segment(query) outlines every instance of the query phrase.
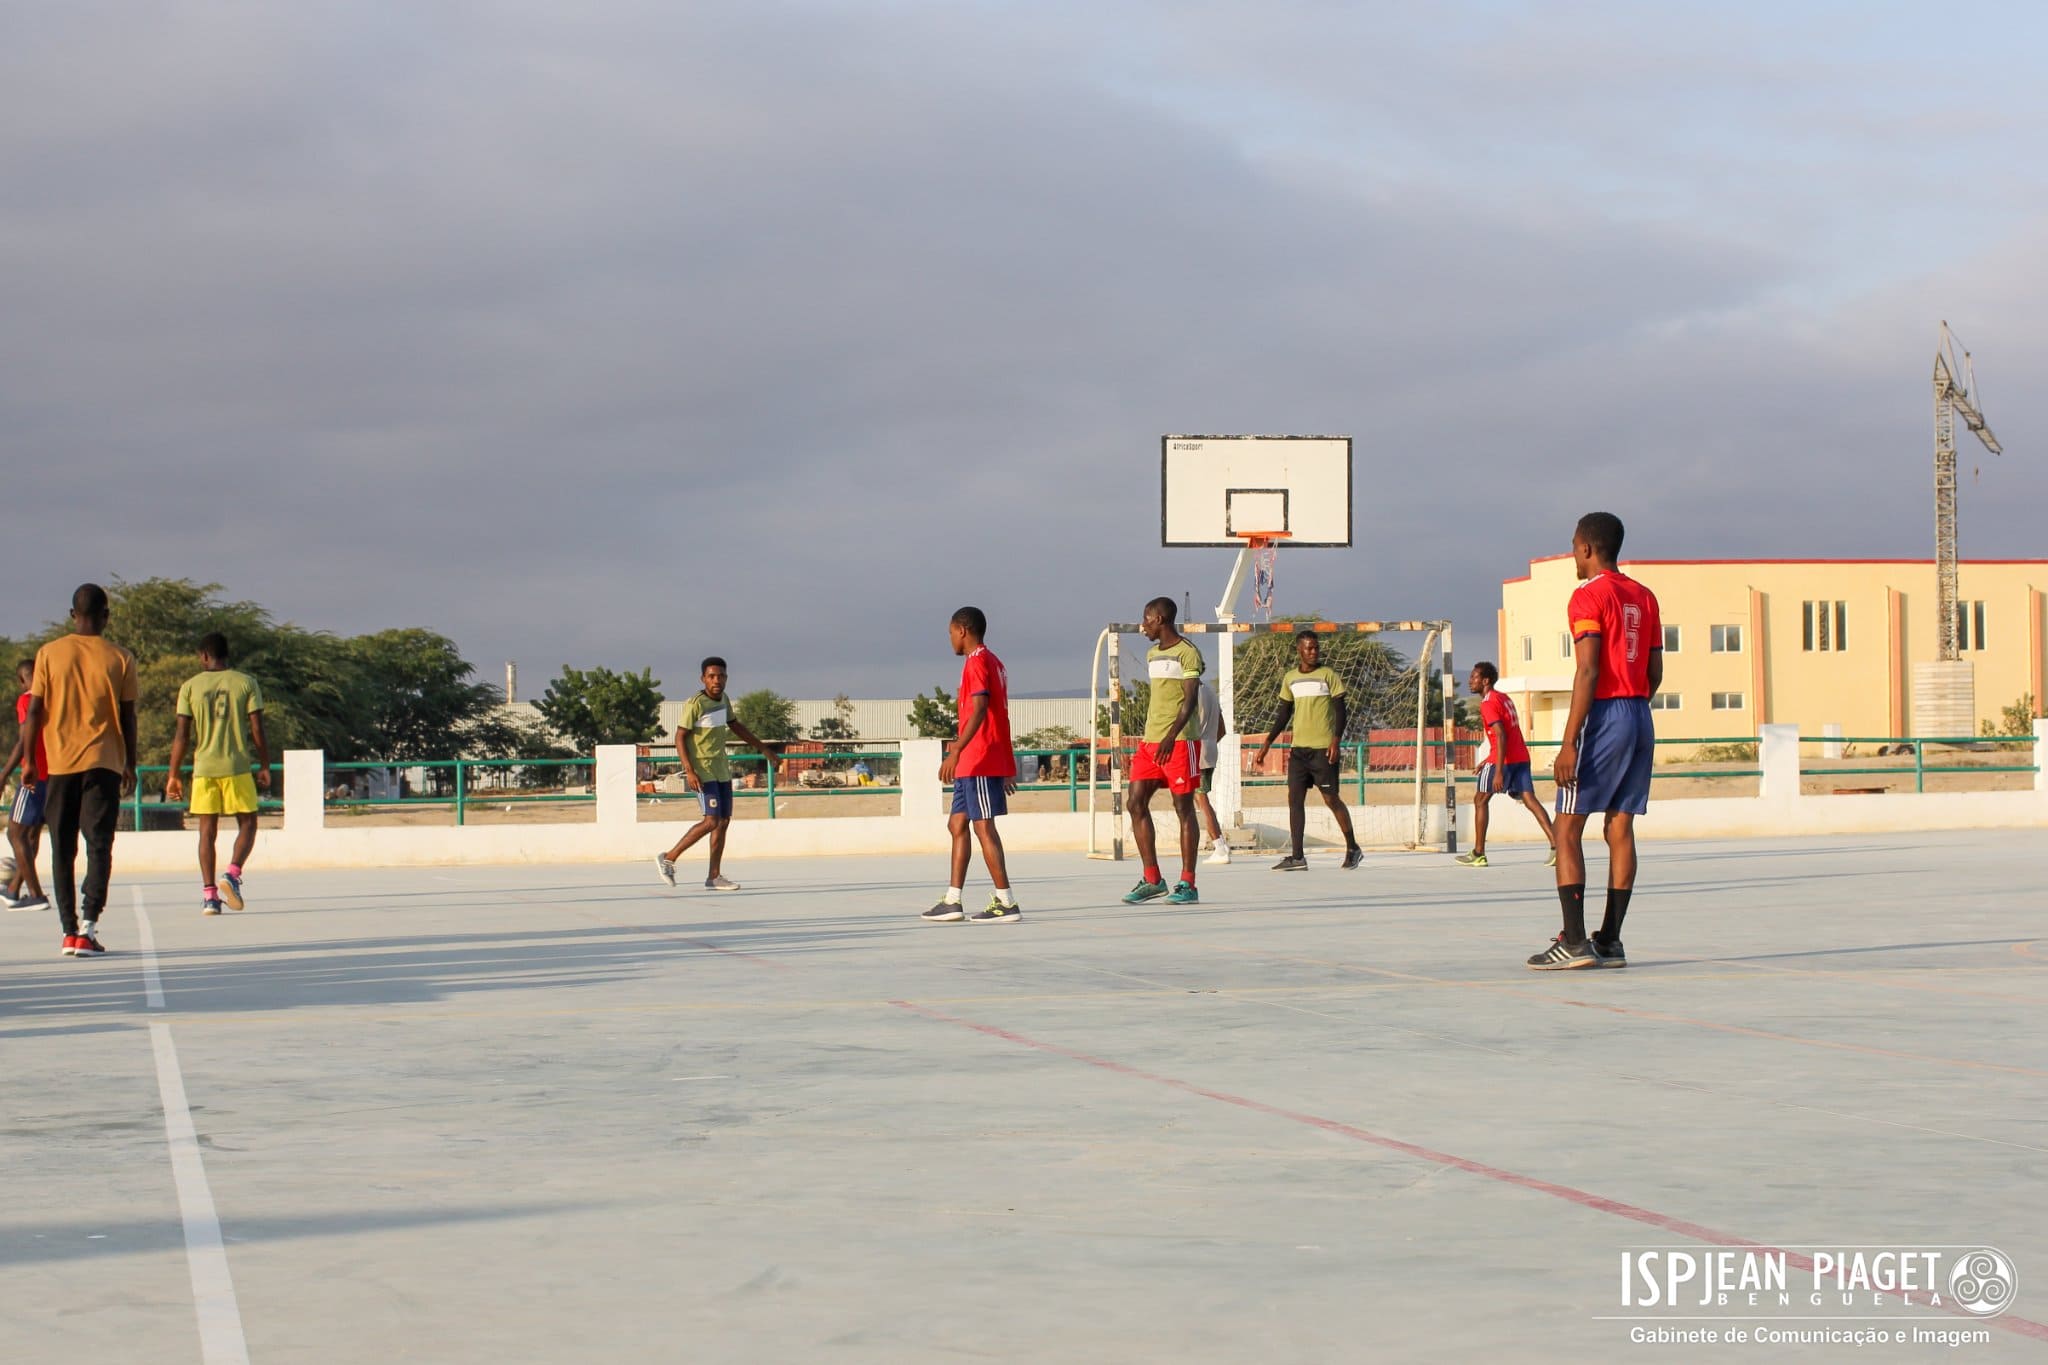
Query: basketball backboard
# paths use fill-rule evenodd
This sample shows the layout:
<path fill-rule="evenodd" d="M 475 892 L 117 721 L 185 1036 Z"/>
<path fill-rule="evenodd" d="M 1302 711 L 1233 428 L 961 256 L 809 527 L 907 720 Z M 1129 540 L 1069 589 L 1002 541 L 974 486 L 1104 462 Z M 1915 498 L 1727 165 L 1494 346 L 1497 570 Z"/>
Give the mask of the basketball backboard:
<path fill-rule="evenodd" d="M 1245 533 L 1286 532 L 1289 547 L 1349 547 L 1352 541 L 1351 438 L 1345 437 L 1237 436 L 1169 436 L 1162 437 L 1162 544 L 1167 547 L 1242 547 Z"/>

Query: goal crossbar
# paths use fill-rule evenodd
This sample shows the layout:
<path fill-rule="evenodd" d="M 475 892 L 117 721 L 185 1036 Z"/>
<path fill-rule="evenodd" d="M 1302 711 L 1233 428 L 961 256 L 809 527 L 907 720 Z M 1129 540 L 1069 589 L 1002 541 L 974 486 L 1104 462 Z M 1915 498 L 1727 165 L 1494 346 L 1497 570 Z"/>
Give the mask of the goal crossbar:
<path fill-rule="evenodd" d="M 1423 632 L 1448 633 L 1451 623 L 1446 620 L 1417 620 L 1341 622 L 1269 622 L 1193 623 L 1175 624 L 1177 632 L 1184 635 L 1259 634 L 1313 634 Z M 1142 634 L 1141 625 L 1118 623 L 1107 627 L 1105 633 L 1126 634 Z"/>

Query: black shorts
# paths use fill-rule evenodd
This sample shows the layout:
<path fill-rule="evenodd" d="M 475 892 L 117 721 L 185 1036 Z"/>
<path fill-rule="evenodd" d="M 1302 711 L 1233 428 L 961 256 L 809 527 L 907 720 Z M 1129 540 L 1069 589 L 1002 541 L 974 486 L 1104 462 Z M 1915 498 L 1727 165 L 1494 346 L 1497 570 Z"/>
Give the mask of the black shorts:
<path fill-rule="evenodd" d="M 1339 779 L 1337 765 L 1330 760 L 1326 749 L 1295 747 L 1290 750 L 1288 765 L 1288 789 L 1291 800 L 1303 798 L 1311 785 L 1327 796 L 1336 797 Z"/>

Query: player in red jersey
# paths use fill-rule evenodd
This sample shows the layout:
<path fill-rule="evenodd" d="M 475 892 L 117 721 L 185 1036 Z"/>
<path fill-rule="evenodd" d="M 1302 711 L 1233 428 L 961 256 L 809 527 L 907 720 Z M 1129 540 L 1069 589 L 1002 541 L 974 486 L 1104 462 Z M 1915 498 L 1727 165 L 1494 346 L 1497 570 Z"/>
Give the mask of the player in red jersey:
<path fill-rule="evenodd" d="M 954 612 L 948 627 L 954 654 L 966 657 L 958 697 L 958 736 L 949 746 L 939 774 L 941 782 L 952 782 L 950 885 L 942 900 L 921 915 L 927 921 L 1017 922 L 1022 915 L 1011 888 L 996 818 L 1006 813 L 1007 795 L 1014 790 L 1017 771 L 1007 705 L 1007 676 L 1001 661 L 985 646 L 986 616 L 980 609 L 969 606 Z M 971 854 L 970 831 L 979 842 L 996 890 L 987 908 L 970 916 L 964 911 L 962 892 Z"/>
<path fill-rule="evenodd" d="M 1654 593 L 1616 568 L 1625 530 L 1619 518 L 1597 511 L 1579 519 L 1572 545 L 1579 586 L 1567 607 L 1576 663 L 1572 700 L 1554 770 L 1557 787 L 1557 886 L 1563 914 L 1563 931 L 1546 949 L 1527 960 L 1533 970 L 1626 966 L 1620 933 L 1638 867 L 1632 819 L 1647 810 L 1654 750 L 1654 731 L 1649 699 L 1662 683 L 1662 621 Z M 1609 850 L 1607 903 L 1602 927 L 1589 939 L 1585 929 L 1583 828 L 1595 811 L 1605 814 L 1604 834 Z"/>
<path fill-rule="evenodd" d="M 1483 661 L 1475 665 L 1467 678 L 1470 691 L 1481 698 L 1480 715 L 1487 746 L 1477 769 L 1474 799 L 1474 843 L 1471 851 L 1454 859 L 1463 866 L 1488 867 L 1486 852 L 1490 799 L 1496 793 L 1513 796 L 1535 816 L 1551 848 L 1547 865 L 1556 864 L 1555 838 L 1550 818 L 1535 794 L 1530 755 L 1512 699 L 1495 688 L 1499 676 L 1494 663 Z"/>

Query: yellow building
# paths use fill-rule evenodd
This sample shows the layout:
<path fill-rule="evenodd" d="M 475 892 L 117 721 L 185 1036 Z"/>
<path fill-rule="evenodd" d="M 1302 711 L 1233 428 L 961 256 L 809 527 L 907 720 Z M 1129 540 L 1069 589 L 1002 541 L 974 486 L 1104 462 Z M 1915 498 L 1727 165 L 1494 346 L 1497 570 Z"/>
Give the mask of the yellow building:
<path fill-rule="evenodd" d="M 1961 710 L 1944 717 L 1923 665 L 1936 660 L 1935 575 L 1932 560 L 1623 560 L 1621 568 L 1657 593 L 1665 631 L 1664 683 L 1653 703 L 1660 738 L 1750 737 L 1765 723 L 1793 724 L 1814 737 L 1832 723 L 1850 737 L 1940 736 L 1961 723 Z M 2048 560 L 1979 560 L 1959 566 L 1964 660 L 1973 665 L 1973 734 L 1984 721 L 2003 725 L 2005 709 L 2028 695 L 2031 715 L 2043 715 L 2044 587 L 2048 587 Z M 1569 706 L 1572 666 L 1565 607 L 1577 581 L 1570 555 L 1531 561 L 1529 574 L 1504 581 L 1497 639 L 1500 686 L 1516 699 L 1531 738 L 1559 739 Z"/>

